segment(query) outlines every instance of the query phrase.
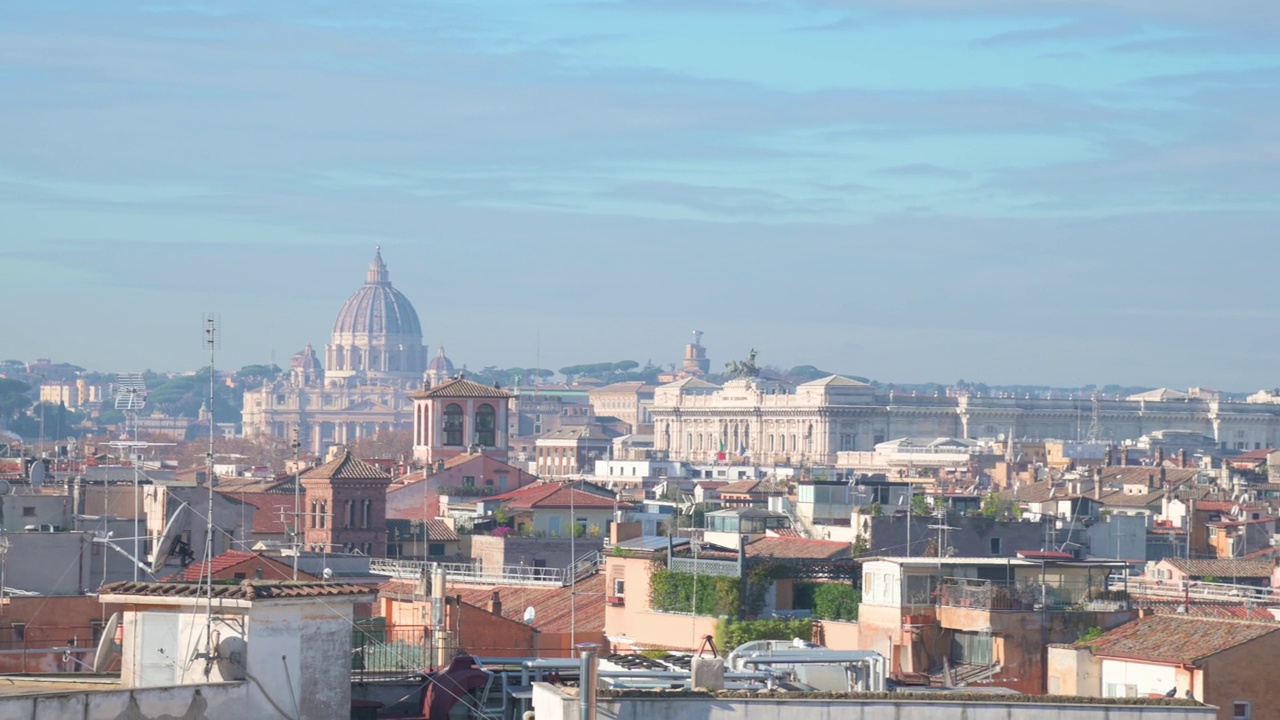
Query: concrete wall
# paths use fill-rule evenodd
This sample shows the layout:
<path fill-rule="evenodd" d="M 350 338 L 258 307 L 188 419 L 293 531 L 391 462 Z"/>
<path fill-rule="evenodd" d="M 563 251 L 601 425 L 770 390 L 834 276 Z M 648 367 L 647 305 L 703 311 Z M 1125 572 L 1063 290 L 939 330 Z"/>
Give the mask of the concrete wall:
<path fill-rule="evenodd" d="M 1105 697 L 1125 697 L 1128 686 L 1134 686 L 1137 697 L 1158 696 L 1164 695 L 1169 689 L 1177 688 L 1179 696 L 1191 681 L 1190 673 L 1171 665 L 1158 664 L 1109 658 L 1101 658 L 1101 694 Z"/>
<path fill-rule="evenodd" d="M 73 514 L 72 501 L 70 495 L 7 495 L 0 497 L 0 528 L 10 533 L 23 531 L 28 525 L 50 525 L 60 530 L 70 529 Z"/>
<path fill-rule="evenodd" d="M 828 648 L 840 650 L 855 650 L 862 649 L 860 627 L 857 622 L 842 622 L 827 620 L 820 620 L 815 623 L 816 627 L 814 641 Z"/>
<path fill-rule="evenodd" d="M 1047 650 L 1047 693 L 1057 695 L 1075 695 L 1087 697 L 1101 697 L 1101 677 L 1100 662 L 1088 648 L 1077 648 L 1066 646 L 1050 646 Z"/>
<path fill-rule="evenodd" d="M 1210 707 L 1130 706 L 1093 706 L 1056 703 L 1022 703 L 978 702 L 903 700 L 796 700 L 766 698 L 734 699 L 714 697 L 668 698 L 657 695 L 651 699 L 601 699 L 596 707 L 598 720 L 778 720 L 798 718 L 809 720 L 907 720 L 918 718 L 942 720 L 1209 720 L 1216 717 L 1215 709 Z M 533 706 L 538 720 L 577 720 L 578 700 L 545 683 L 534 683 Z"/>
<path fill-rule="evenodd" d="M 97 589 L 102 572 L 102 552 L 115 552 L 92 544 L 92 533 L 70 532 L 20 532 L 6 535 L 10 544 L 4 567 L 4 586 L 47 595 L 77 595 Z"/>
<path fill-rule="evenodd" d="M 614 643 L 615 649 L 624 651 L 633 647 L 648 647 L 698 649 L 703 635 L 714 635 L 718 619 L 710 617 L 654 612 L 649 603 L 650 583 L 649 565 L 651 560 L 649 556 L 607 557 L 606 562 L 606 593 L 612 594 L 615 579 L 623 579 L 625 583 L 625 594 L 620 605 L 610 604 L 605 607 L 605 633 Z"/>
<path fill-rule="evenodd" d="M 537 562 L 545 563 L 545 567 L 565 569 L 573 563 L 570 539 L 519 537 L 502 537 L 475 535 L 472 539 L 471 558 L 487 571 L 498 572 L 505 565 L 534 567 Z M 603 548 L 603 539 L 578 538 L 573 541 L 573 549 L 579 557 Z"/>
<path fill-rule="evenodd" d="M 1232 703 L 1238 701 L 1251 702 L 1253 719 L 1275 717 L 1280 704 L 1280 683 L 1264 679 L 1273 673 L 1276 660 L 1280 655 L 1280 637 L 1272 633 L 1203 660 L 1204 671 L 1196 674 L 1203 684 L 1196 687 L 1196 698 L 1222 709 L 1218 716 L 1220 720 L 1231 720 Z"/>
<path fill-rule="evenodd" d="M 33 688 L 32 692 L 41 692 L 45 694 L 0 697 L 0 717 L 28 720 L 65 720 L 69 718 L 125 718 L 129 720 L 150 720 L 154 718 L 231 718 L 270 717 L 270 714 L 255 714 L 253 707 L 247 704 L 248 690 L 246 683 L 213 684 L 143 689 L 93 690 L 67 690 L 60 692 Z"/>

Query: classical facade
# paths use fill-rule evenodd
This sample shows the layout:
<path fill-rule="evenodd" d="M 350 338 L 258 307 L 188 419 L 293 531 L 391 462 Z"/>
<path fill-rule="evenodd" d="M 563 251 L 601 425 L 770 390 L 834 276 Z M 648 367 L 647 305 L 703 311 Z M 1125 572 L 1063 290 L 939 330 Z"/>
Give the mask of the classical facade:
<path fill-rule="evenodd" d="M 428 368 L 419 317 L 408 299 L 391 285 L 388 271 L 378 248 L 367 271 L 366 282 L 345 301 L 337 316 L 323 365 L 310 344 L 291 358 L 289 373 L 259 388 L 245 391 L 242 413 L 243 434 L 248 437 L 273 437 L 288 443 L 296 430 L 302 444 L 316 454 L 323 454 L 329 447 L 371 437 L 381 432 L 412 429 L 413 407 L 407 392 L 421 385 Z"/>
<path fill-rule="evenodd" d="M 655 450 L 665 451 L 670 459 L 700 462 L 745 458 L 758 465 L 836 464 L 841 451 L 872 451 L 878 443 L 901 437 L 994 438 L 1000 436 L 1033 439 L 1072 439 L 1085 437 L 1096 415 L 1099 436 L 1110 441 L 1132 440 L 1156 431 L 1177 430 L 1199 433 L 1214 439 L 1219 449 L 1248 450 L 1280 446 L 1280 405 L 1191 397 L 1163 400 L 1134 399 L 1091 401 L 1075 399 L 917 396 L 878 390 L 870 385 L 837 375 L 795 386 L 759 378 L 739 378 L 719 386 L 693 377 L 656 388 L 652 409 Z"/>

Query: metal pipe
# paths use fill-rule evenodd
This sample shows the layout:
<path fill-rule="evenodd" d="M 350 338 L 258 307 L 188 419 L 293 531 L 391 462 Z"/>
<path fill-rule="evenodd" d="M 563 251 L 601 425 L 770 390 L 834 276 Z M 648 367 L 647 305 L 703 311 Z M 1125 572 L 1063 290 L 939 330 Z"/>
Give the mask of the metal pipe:
<path fill-rule="evenodd" d="M 580 651 L 579 690 L 579 720 L 595 720 L 596 716 L 598 672 L 598 650 L 600 646 L 594 643 L 584 643 L 577 646 Z"/>

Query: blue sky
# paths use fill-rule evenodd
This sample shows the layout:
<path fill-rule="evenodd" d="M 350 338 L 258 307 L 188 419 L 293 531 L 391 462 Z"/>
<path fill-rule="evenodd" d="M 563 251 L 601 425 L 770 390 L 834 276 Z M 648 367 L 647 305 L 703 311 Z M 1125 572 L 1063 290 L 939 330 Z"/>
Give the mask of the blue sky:
<path fill-rule="evenodd" d="M 1280 179 L 1280 9 L 1272 0 L 1198 4 L 1149 0 L 807 0 L 616 0 L 609 2 L 8 2 L 0 14 L 0 356 L 45 356 L 105 370 L 188 369 L 201 365 L 200 317 L 218 311 L 224 327 L 221 365 L 281 362 L 307 342 L 323 346 L 339 305 L 360 284 L 375 244 L 381 244 L 395 284 L 416 304 L 431 346 L 443 342 L 458 365 L 532 366 L 539 351 L 544 366 L 622 359 L 676 362 L 690 330 L 702 329 L 715 365 L 759 348 L 761 362 L 787 367 L 801 363 L 898 382 L 981 380 L 991 383 L 1205 385 L 1240 391 L 1280 385 L 1280 306 L 1274 284 Z"/>

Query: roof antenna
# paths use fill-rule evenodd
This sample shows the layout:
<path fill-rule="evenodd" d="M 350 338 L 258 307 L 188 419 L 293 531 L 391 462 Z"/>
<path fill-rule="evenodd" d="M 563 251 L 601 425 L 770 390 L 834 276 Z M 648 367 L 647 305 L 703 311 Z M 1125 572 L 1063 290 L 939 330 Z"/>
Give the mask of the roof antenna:
<path fill-rule="evenodd" d="M 214 476 L 215 406 L 215 391 L 216 383 L 215 360 L 216 350 L 220 348 L 220 316 L 216 313 L 205 313 L 203 321 L 204 344 L 209 352 L 209 442 L 206 457 L 206 473 L 208 489 L 208 504 L 206 508 L 206 529 L 204 558 L 205 566 L 201 581 L 206 583 L 207 600 L 206 605 L 205 649 L 205 660 L 212 660 L 214 651 L 211 613 L 212 609 L 213 539 L 213 509 L 215 480 Z"/>

